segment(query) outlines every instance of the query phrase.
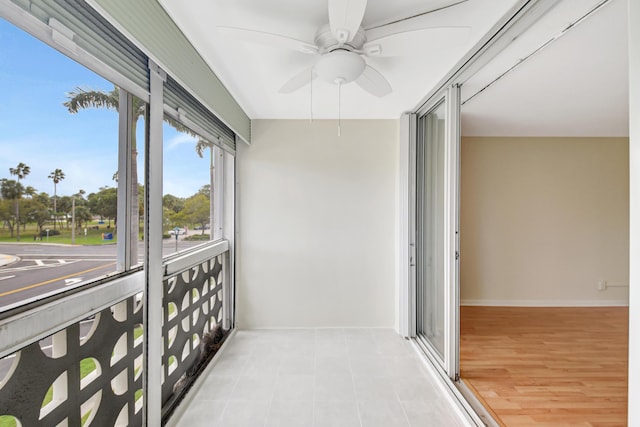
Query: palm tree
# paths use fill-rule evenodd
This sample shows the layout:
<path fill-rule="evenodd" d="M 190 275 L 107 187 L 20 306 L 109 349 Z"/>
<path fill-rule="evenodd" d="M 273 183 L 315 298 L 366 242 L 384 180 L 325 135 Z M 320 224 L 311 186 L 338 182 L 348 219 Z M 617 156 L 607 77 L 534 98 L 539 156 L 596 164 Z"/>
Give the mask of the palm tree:
<path fill-rule="evenodd" d="M 15 175 L 17 178 L 18 188 L 20 185 L 20 180 L 26 177 L 30 172 L 30 167 L 25 164 L 21 162 L 14 168 L 9 169 L 11 175 Z M 20 241 L 20 231 L 19 224 L 20 226 L 19 213 L 19 200 L 21 196 L 21 192 L 17 192 L 15 200 L 16 223 L 17 235 L 17 241 Z"/>
<path fill-rule="evenodd" d="M 29 197 L 32 198 L 39 193 L 37 191 L 34 187 L 30 186 L 27 186 L 24 191 L 24 194 Z"/>
<path fill-rule="evenodd" d="M 196 153 L 202 159 L 204 155 L 204 151 L 208 148 L 210 152 L 210 178 L 209 195 L 210 217 L 210 227 L 209 231 L 211 240 L 214 236 L 214 183 L 215 179 L 214 162 L 214 144 L 210 142 L 200 138 L 197 143 L 195 147 Z M 204 226 L 203 228 L 203 234 L 204 232 Z"/>
<path fill-rule="evenodd" d="M 53 180 L 54 186 L 54 230 L 56 229 L 57 215 L 57 184 L 66 177 L 62 170 L 58 168 L 49 174 L 48 178 Z"/>
<path fill-rule="evenodd" d="M 145 115 L 147 103 L 137 97 L 133 97 L 131 113 L 132 126 L 131 127 L 131 192 L 130 214 L 132 220 L 130 233 L 137 241 L 139 223 L 138 192 L 137 163 L 137 151 L 136 132 L 138 120 Z M 91 108 L 106 108 L 118 111 L 119 107 L 119 88 L 114 86 L 113 90 L 108 92 L 97 90 L 77 88 L 73 91 L 67 94 L 67 101 L 63 103 L 71 114 L 77 113 L 81 110 Z M 175 120 L 165 115 L 164 120 L 177 130 L 195 136 L 193 132 Z M 137 259 L 137 244 L 131 244 L 132 259 Z M 117 181 L 117 176 L 115 173 L 113 179 Z"/>
<path fill-rule="evenodd" d="M 28 186 L 24 188 L 24 192 L 23 193 L 24 195 L 29 197 L 29 198 L 31 201 L 36 194 L 37 196 L 37 191 L 34 187 L 30 186 Z M 26 226 L 27 222 L 26 220 L 23 224 L 23 231 L 26 231 Z"/>
<path fill-rule="evenodd" d="M 138 120 L 145 115 L 146 109 L 146 103 L 137 97 L 133 97 L 131 115 L 132 124 L 131 129 L 131 180 L 130 184 L 131 201 L 130 205 L 131 225 L 130 236 L 135 236 L 136 242 L 131 243 L 131 259 L 137 260 L 137 240 L 139 223 L 138 218 L 138 188 L 137 165 L 137 150 L 136 133 Z M 99 90 L 85 89 L 77 87 L 76 90 L 67 94 L 67 101 L 62 104 L 68 109 L 69 113 L 74 114 L 82 110 L 90 108 L 104 108 L 118 111 L 119 107 L 119 88 L 114 86 L 113 90 L 109 92 Z M 114 174 L 114 178 L 118 175 Z"/>

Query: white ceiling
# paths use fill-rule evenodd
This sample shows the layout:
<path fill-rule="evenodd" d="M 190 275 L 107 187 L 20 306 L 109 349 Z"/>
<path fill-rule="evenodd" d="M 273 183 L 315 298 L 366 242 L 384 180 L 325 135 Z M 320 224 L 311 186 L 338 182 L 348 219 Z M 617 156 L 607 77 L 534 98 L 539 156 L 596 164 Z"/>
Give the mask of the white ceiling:
<path fill-rule="evenodd" d="M 284 35 L 312 43 L 318 27 L 329 22 L 327 0 L 191 0 L 187 2 L 159 0 L 163 6 L 251 118 L 309 118 L 311 111 L 311 93 L 309 85 L 291 94 L 281 94 L 277 91 L 291 77 L 313 64 L 317 57 L 290 50 L 237 40 L 219 31 L 218 26 L 239 27 Z M 341 117 L 346 118 L 398 118 L 402 112 L 413 109 L 426 94 L 517 0 L 468 0 L 454 6 L 436 11 L 413 21 L 417 25 L 448 25 L 466 27 L 460 30 L 438 29 L 411 32 L 395 38 L 392 45 L 403 55 L 392 57 L 367 58 L 367 62 L 385 76 L 393 88 L 393 93 L 379 99 L 365 92 L 353 82 L 342 87 Z M 362 27 L 368 28 L 456 3 L 461 0 L 368 0 Z M 318 118 L 336 118 L 338 114 L 338 86 L 315 79 L 313 86 L 313 117 Z M 372 30 L 369 35 L 374 36 L 384 30 Z M 395 25 L 407 28 L 403 23 Z"/>
<path fill-rule="evenodd" d="M 607 4 L 530 58 L 478 95 L 462 106 L 462 135 L 486 136 L 628 136 L 628 115 L 627 6 L 625 0 L 610 0 Z M 570 24 L 593 8 L 601 0 L 565 0 L 472 78 L 462 86 L 462 101 L 467 100 L 505 71 L 559 33 Z"/>
<path fill-rule="evenodd" d="M 626 0 L 611 0 L 605 6 L 465 104 L 462 109 L 463 135 L 543 136 L 626 135 L 628 131 Z M 251 118 L 309 118 L 312 110 L 313 118 L 336 118 L 338 114 L 338 86 L 315 79 L 312 94 L 309 85 L 291 94 L 277 93 L 281 86 L 291 77 L 313 64 L 318 57 L 280 48 L 237 40 L 219 31 L 218 26 L 237 27 L 284 35 L 312 43 L 317 29 L 328 22 L 326 0 L 191 0 L 187 2 L 159 0 L 178 25 Z M 365 29 L 454 4 L 410 21 L 416 25 L 468 27 L 461 30 L 442 29 L 414 31 L 395 37 L 389 47 L 399 52 L 399 57 L 368 57 L 366 62 L 386 76 L 394 91 L 390 94 L 378 99 L 352 82 L 342 87 L 341 118 L 398 118 L 402 112 L 411 110 L 518 0 L 507 0 L 453 0 L 369 0 L 362 25 Z M 463 85 L 462 100 L 467 99 L 597 5 L 602 0 L 562 0 L 542 19 Z M 370 39 L 396 28 L 408 29 L 406 22 L 367 31 Z"/>

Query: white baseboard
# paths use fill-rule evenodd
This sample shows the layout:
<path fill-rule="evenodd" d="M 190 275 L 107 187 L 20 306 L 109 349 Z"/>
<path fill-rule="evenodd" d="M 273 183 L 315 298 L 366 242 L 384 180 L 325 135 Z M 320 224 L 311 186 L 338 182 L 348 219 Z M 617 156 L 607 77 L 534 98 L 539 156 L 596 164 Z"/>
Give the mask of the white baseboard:
<path fill-rule="evenodd" d="M 500 300 L 478 299 L 461 300 L 460 306 L 494 306 L 517 307 L 603 307 L 607 306 L 624 307 L 629 305 L 628 299 L 608 300 Z"/>

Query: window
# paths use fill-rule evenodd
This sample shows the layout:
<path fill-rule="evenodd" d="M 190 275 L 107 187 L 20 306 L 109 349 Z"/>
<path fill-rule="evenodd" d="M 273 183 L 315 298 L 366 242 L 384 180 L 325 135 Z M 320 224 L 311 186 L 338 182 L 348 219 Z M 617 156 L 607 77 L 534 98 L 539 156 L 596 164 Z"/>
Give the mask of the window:
<path fill-rule="evenodd" d="M 163 158 L 163 234 L 164 238 L 163 251 L 164 256 L 187 249 L 213 239 L 212 230 L 216 210 L 214 206 L 216 204 L 215 171 L 218 164 L 217 155 L 218 149 L 210 142 L 168 115 L 165 114 Z"/>
<path fill-rule="evenodd" d="M 0 57 L 12 59 L 0 62 L 0 150 L 3 154 L 0 158 L 0 253 L 8 264 L 0 270 L 0 311 L 125 269 L 126 264 L 118 260 L 118 247 L 127 240 L 124 231 L 118 228 L 119 178 L 119 98 L 121 91 L 118 87 L 5 21 L 0 19 Z M 142 162 L 136 159 L 135 140 L 144 141 L 144 102 L 134 98 L 133 105 L 133 170 L 142 178 Z M 141 209 L 142 203 L 133 208 Z"/>
<path fill-rule="evenodd" d="M 0 15 L 30 30 L 35 37 L 25 33 L 9 22 L 0 21 L 0 57 L 12 59 L 0 64 L 0 115 L 0 253 L 2 262 L 11 261 L 0 272 L 0 311 L 95 281 L 100 278 L 133 270 L 142 264 L 144 252 L 145 151 L 144 145 L 151 77 L 156 70 L 149 70 L 149 58 L 85 3 L 52 2 L 36 13 L 21 2 L 12 3 Z M 164 86 L 164 165 L 163 254 L 167 255 L 222 238 L 223 164 L 232 164 L 236 136 L 226 125 L 175 80 L 167 76 Z M 226 197 L 233 197 L 233 191 L 226 190 Z M 232 214 L 226 213 L 227 220 L 232 222 Z M 19 246 L 2 243 L 20 242 Z"/>

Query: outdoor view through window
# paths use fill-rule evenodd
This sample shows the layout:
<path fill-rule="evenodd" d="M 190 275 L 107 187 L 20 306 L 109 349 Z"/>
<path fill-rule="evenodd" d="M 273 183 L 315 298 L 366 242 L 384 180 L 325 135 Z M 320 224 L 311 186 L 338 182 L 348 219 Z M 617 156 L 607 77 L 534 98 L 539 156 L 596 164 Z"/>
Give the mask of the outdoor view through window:
<path fill-rule="evenodd" d="M 117 258 L 118 240 L 124 241 L 125 231 L 118 228 L 118 177 L 119 89 L 111 83 L 0 18 L 0 312 L 75 286 L 80 286 L 123 269 Z M 211 169 L 214 160 L 207 144 L 178 122 L 167 116 L 164 127 L 164 169 L 163 254 L 167 255 L 199 244 L 209 239 L 211 207 Z M 134 164 L 132 176 L 138 183 L 133 193 L 138 198 L 138 264 L 143 260 L 144 180 L 145 102 L 134 98 L 132 112 L 134 129 L 131 160 Z"/>

